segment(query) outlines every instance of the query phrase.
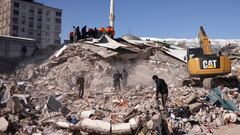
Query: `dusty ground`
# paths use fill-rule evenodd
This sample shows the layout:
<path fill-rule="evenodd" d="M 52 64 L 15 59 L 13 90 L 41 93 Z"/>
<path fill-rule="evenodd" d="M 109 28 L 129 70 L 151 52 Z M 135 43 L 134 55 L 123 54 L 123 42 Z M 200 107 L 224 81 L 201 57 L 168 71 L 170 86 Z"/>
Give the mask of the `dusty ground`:
<path fill-rule="evenodd" d="M 229 124 L 231 125 L 227 125 L 222 127 L 218 129 L 215 129 L 214 131 L 214 135 L 239 135 L 240 133 L 240 124 Z"/>

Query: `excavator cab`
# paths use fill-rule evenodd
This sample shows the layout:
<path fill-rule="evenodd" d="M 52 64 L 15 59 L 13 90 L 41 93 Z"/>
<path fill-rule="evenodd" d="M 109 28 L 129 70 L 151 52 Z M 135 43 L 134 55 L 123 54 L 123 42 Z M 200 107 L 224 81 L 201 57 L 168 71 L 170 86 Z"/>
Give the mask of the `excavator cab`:
<path fill-rule="evenodd" d="M 187 58 L 188 60 L 192 58 L 201 57 L 199 56 L 205 55 L 203 53 L 203 49 L 201 48 L 189 48 L 187 51 Z"/>

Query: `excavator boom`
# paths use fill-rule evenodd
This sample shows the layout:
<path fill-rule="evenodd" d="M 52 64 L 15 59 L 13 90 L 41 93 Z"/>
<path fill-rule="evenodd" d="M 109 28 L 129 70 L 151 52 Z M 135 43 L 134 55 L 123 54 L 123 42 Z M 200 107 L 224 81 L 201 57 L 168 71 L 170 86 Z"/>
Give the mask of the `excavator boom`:
<path fill-rule="evenodd" d="M 200 26 L 200 29 L 199 36 L 198 36 L 201 48 L 203 48 L 204 55 L 205 54 L 209 55 L 212 54 L 210 40 L 209 42 L 208 36 L 207 36 L 205 31 L 203 27 L 204 26 Z"/>

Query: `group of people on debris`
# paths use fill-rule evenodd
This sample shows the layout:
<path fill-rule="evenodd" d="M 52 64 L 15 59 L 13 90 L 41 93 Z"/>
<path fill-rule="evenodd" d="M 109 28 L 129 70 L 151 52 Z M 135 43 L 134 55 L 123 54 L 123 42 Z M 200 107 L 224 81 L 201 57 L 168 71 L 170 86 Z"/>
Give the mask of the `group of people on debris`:
<path fill-rule="evenodd" d="M 160 96 L 162 103 L 163 108 L 166 108 L 166 104 L 168 97 L 168 87 L 164 79 L 159 78 L 157 75 L 153 75 L 152 78 L 154 81 L 156 85 L 156 96 L 157 106 L 160 111 L 159 104 L 160 104 L 159 100 L 159 96 Z M 123 68 L 121 72 L 118 70 L 114 73 L 112 79 L 113 77 L 113 86 L 114 90 L 121 90 L 121 85 L 126 91 L 127 87 L 127 83 L 129 74 L 125 68 Z M 77 79 L 76 84 L 77 82 L 79 93 L 79 97 L 82 98 L 83 98 L 84 92 L 84 85 L 85 81 L 83 76 L 82 74 L 78 76 Z"/>
<path fill-rule="evenodd" d="M 100 38 L 103 34 L 107 34 L 108 35 L 112 38 L 114 38 L 115 32 L 114 28 L 109 26 L 107 28 L 101 27 L 100 29 L 94 28 L 89 28 L 87 31 L 87 25 L 83 26 L 80 32 L 80 28 L 78 25 L 77 27 L 73 26 L 73 31 L 72 31 L 69 33 L 70 43 L 73 43 L 78 41 L 79 40 L 89 38 Z"/>

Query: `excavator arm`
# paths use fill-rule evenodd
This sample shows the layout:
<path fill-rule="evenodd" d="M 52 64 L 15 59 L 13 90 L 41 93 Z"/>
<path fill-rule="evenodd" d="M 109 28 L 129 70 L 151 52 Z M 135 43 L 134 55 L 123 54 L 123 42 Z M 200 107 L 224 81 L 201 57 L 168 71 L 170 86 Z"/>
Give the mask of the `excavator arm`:
<path fill-rule="evenodd" d="M 204 26 L 200 26 L 200 30 L 198 38 L 199 38 L 200 45 L 203 50 L 204 54 L 210 55 L 211 53 L 212 55 L 210 40 L 209 42 L 208 36 L 207 36 L 205 31 L 203 27 Z"/>

